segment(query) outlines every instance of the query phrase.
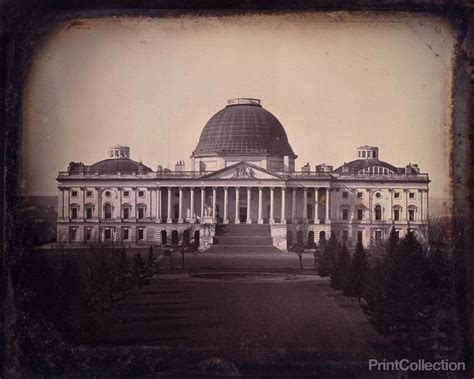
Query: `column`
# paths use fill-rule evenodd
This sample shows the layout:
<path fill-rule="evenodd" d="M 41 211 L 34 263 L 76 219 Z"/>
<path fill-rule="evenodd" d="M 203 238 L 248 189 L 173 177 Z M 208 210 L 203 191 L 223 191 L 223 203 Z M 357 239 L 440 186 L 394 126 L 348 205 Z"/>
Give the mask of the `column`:
<path fill-rule="evenodd" d="M 247 218 L 246 222 L 247 224 L 251 224 L 252 222 L 250 214 L 251 212 L 251 187 L 247 187 Z"/>
<path fill-rule="evenodd" d="M 330 219 L 330 210 L 329 206 L 330 200 L 330 189 L 328 188 L 326 188 L 326 218 L 325 223 L 329 224 L 331 222 Z"/>
<path fill-rule="evenodd" d="M 162 223 L 162 193 L 161 188 L 160 186 L 157 190 L 157 216 L 158 222 Z"/>
<path fill-rule="evenodd" d="M 287 188 L 283 187 L 281 189 L 281 212 L 280 223 L 286 223 L 286 189 Z"/>
<path fill-rule="evenodd" d="M 195 212 L 194 195 L 194 187 L 191 187 L 190 190 L 190 213 L 191 222 L 194 223 L 195 223 Z"/>
<path fill-rule="evenodd" d="M 218 188 L 214 187 L 211 189 L 213 190 L 212 201 L 212 212 L 213 222 L 217 222 L 216 213 L 216 205 L 217 189 Z"/>
<path fill-rule="evenodd" d="M 240 224 L 239 211 L 239 187 L 235 187 L 235 224 Z"/>
<path fill-rule="evenodd" d="M 205 187 L 201 187 L 201 204 L 200 202 L 201 209 L 200 207 L 201 221 L 204 217 L 204 213 L 205 199 Z"/>
<path fill-rule="evenodd" d="M 393 207 L 393 189 L 389 189 L 390 199 L 390 210 L 388 222 L 391 223 L 393 223 L 393 212 L 394 214 Z"/>
<path fill-rule="evenodd" d="M 307 189 L 308 188 L 304 187 L 303 192 L 303 222 L 307 223 Z"/>
<path fill-rule="evenodd" d="M 314 190 L 314 199 L 315 203 L 314 216 L 314 224 L 318 224 L 320 223 L 319 214 L 319 189 L 317 186 Z"/>
<path fill-rule="evenodd" d="M 419 200 L 420 207 L 419 211 L 417 213 L 419 214 L 419 218 L 418 218 L 420 222 L 423 222 L 423 190 L 419 190 L 420 202 Z"/>
<path fill-rule="evenodd" d="M 259 193 L 258 202 L 258 222 L 259 224 L 263 224 L 262 211 L 262 206 L 263 188 L 261 187 L 258 188 Z"/>
<path fill-rule="evenodd" d="M 182 211 L 183 205 L 183 188 L 181 187 L 179 187 L 179 198 L 178 215 L 178 223 L 183 223 Z"/>
<path fill-rule="evenodd" d="M 168 191 L 167 208 L 167 223 L 172 223 L 172 215 L 171 211 L 172 200 L 171 202 L 172 196 L 172 189 L 171 187 L 167 187 Z"/>
<path fill-rule="evenodd" d="M 152 215 L 153 197 L 153 192 L 151 188 L 149 186 L 146 190 L 147 196 L 148 194 L 149 201 L 149 205 L 147 208 L 147 213 L 149 218 L 151 219 Z"/>
<path fill-rule="evenodd" d="M 410 222 L 409 221 L 409 218 L 408 213 L 409 215 L 408 208 L 408 189 L 404 189 L 405 199 L 405 204 L 406 204 L 404 212 L 404 218 L 406 223 Z"/>
<path fill-rule="evenodd" d="M 225 224 L 229 223 L 228 214 L 228 187 L 224 187 L 224 210 L 223 223 Z"/>
<path fill-rule="evenodd" d="M 292 207 L 291 218 L 291 222 L 295 223 L 297 221 L 296 218 L 296 188 L 293 188 L 292 191 Z"/>
<path fill-rule="evenodd" d="M 274 217 L 274 187 L 271 187 L 270 190 L 270 208 L 269 223 L 272 224 L 275 222 Z"/>
<path fill-rule="evenodd" d="M 86 198 L 85 200 L 86 194 L 86 189 L 85 187 L 81 187 L 82 195 L 82 219 L 85 220 L 86 218 Z M 121 198 L 120 200 L 120 207 L 121 205 Z M 120 189 L 119 190 L 120 192 Z"/>

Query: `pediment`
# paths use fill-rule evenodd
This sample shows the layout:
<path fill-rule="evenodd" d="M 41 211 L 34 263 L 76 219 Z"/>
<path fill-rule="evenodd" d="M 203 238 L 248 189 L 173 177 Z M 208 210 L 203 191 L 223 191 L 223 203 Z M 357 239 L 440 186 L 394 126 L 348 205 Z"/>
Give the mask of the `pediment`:
<path fill-rule="evenodd" d="M 205 178 L 214 179 L 279 179 L 283 178 L 280 175 L 273 173 L 267 170 L 249 163 L 241 162 L 222 169 L 212 173 L 205 175 Z"/>

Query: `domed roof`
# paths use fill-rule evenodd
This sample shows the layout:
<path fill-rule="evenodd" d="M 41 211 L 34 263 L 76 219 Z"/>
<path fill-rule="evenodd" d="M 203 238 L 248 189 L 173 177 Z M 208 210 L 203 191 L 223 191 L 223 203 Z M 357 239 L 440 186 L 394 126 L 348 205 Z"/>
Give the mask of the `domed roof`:
<path fill-rule="evenodd" d="M 260 100 L 254 99 L 232 99 L 226 107 L 215 114 L 206 124 L 201 134 L 198 144 L 193 153 L 195 156 L 218 155 L 230 154 L 235 155 L 274 155 L 281 156 L 285 155 L 294 156 L 294 152 L 289 144 L 286 133 L 282 125 L 276 117 L 260 105 Z"/>
<path fill-rule="evenodd" d="M 113 158 L 100 161 L 88 167 L 86 171 L 93 173 L 105 174 L 106 173 L 115 174 L 119 172 L 122 173 L 152 172 L 150 168 L 146 166 L 142 163 L 126 158 Z"/>
<path fill-rule="evenodd" d="M 378 159 L 359 159 L 346 163 L 335 170 L 334 169 L 334 173 L 357 173 L 361 170 L 371 167 L 380 167 L 385 168 L 392 172 L 392 173 L 397 174 L 401 173 L 400 169 L 386 162 L 382 161 Z"/>

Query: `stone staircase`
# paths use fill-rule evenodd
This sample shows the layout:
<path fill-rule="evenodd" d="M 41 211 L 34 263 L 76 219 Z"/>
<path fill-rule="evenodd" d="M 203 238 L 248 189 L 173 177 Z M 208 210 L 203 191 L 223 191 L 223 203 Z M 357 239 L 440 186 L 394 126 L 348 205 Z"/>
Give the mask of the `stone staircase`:
<path fill-rule="evenodd" d="M 224 225 L 217 225 L 213 243 L 212 251 L 217 250 L 224 252 L 234 252 L 238 253 L 253 252 L 267 253 L 275 252 L 279 252 L 279 250 L 273 246 L 273 240 L 271 236 L 271 229 L 270 225 L 260 224 L 226 224 Z"/>

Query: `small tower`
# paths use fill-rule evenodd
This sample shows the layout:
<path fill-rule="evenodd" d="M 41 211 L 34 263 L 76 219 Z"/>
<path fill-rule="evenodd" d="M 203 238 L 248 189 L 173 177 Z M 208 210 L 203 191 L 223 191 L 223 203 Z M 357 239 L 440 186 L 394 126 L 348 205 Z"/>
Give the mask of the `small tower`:
<path fill-rule="evenodd" d="M 130 149 L 128 146 L 116 145 L 115 145 L 108 148 L 108 157 L 111 158 L 115 159 L 126 158 L 130 158 Z"/>
<path fill-rule="evenodd" d="M 357 159 L 379 159 L 379 154 L 378 147 L 375 146 L 371 146 L 365 145 L 363 146 L 359 146 L 357 149 Z"/>

